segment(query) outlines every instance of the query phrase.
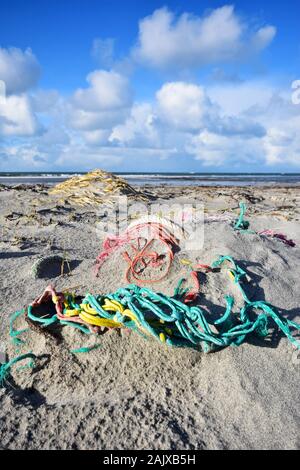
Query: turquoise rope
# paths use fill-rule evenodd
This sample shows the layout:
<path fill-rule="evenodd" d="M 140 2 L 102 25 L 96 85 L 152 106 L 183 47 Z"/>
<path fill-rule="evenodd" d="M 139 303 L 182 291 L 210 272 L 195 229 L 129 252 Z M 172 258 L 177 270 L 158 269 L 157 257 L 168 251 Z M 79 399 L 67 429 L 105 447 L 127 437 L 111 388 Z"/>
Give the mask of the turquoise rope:
<path fill-rule="evenodd" d="M 12 367 L 17 363 L 26 359 L 30 359 L 29 363 L 25 366 L 23 367 L 34 367 L 34 361 L 37 357 L 32 353 L 30 352 L 16 357 L 9 361 L 5 363 L 0 365 L 0 384 L 3 385 L 3 383 L 7 378 L 10 375 Z"/>
<path fill-rule="evenodd" d="M 15 330 L 14 327 L 14 323 L 16 320 L 18 318 L 25 313 L 25 312 L 24 308 L 23 310 L 17 311 L 11 316 L 10 320 L 10 324 L 9 333 L 11 337 L 14 344 L 19 345 L 25 343 L 23 342 L 25 341 L 18 337 L 29 330 L 29 328 L 25 328 L 20 330 Z"/>
<path fill-rule="evenodd" d="M 69 351 L 73 354 L 83 353 L 87 353 L 93 350 L 97 349 L 102 346 L 99 344 L 88 347 L 82 347 L 77 349 L 73 349 Z"/>
<path fill-rule="evenodd" d="M 35 316 L 32 312 L 32 306 L 29 306 L 27 312 L 28 318 L 33 321 L 35 322 L 42 323 L 42 325 L 46 327 L 52 324 L 57 322 L 57 316 L 55 313 L 52 317 L 48 318 L 43 318 Z"/>
<path fill-rule="evenodd" d="M 248 229 L 250 225 L 249 221 L 246 221 L 244 217 L 245 217 L 246 207 L 245 203 L 241 202 L 239 204 L 240 209 L 240 213 L 239 217 L 235 220 L 234 227 L 233 225 L 234 230 L 247 233 L 255 234 L 256 232 Z"/>
<path fill-rule="evenodd" d="M 235 230 L 244 231 L 248 230 L 249 226 L 250 225 L 248 221 L 244 220 L 244 218 L 246 210 L 246 205 L 243 203 L 241 201 L 239 205 L 240 209 L 240 214 L 238 218 L 235 222 L 234 227 Z"/>
<path fill-rule="evenodd" d="M 61 324 L 63 325 L 72 327 L 79 330 L 83 333 L 89 335 L 91 334 L 90 330 L 86 327 L 85 326 L 71 321 L 67 321 L 61 320 L 60 323 Z"/>

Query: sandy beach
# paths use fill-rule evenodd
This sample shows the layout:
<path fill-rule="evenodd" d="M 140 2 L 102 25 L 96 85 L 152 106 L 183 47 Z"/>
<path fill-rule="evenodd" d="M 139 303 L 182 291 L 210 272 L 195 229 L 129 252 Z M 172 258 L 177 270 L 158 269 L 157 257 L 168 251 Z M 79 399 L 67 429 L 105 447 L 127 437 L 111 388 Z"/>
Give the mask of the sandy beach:
<path fill-rule="evenodd" d="M 27 306 L 51 283 L 59 292 L 65 289 L 76 291 L 77 295 L 110 293 L 125 285 L 126 262 L 121 255 L 123 248 L 113 253 L 100 269 L 98 278 L 94 274 L 95 259 L 101 250 L 102 240 L 98 228 L 100 205 L 82 207 L 50 194 L 46 185 L 19 185 L 12 187 L 0 185 L 0 305 L 1 345 L 8 359 L 25 350 L 33 351 L 39 358 L 34 369 L 12 369 L 12 374 L 0 390 L 0 448 L 5 449 L 296 449 L 300 447 L 299 395 L 299 354 L 284 335 L 272 324 L 272 334 L 265 338 L 250 336 L 240 347 L 231 347 L 209 354 L 186 348 L 172 348 L 153 340 L 148 341 L 128 330 L 111 330 L 99 337 L 100 348 L 85 354 L 70 355 L 69 347 L 85 344 L 77 330 L 64 328 L 62 342 L 58 344 L 49 336 L 30 330 L 24 344 L 17 347 L 9 339 L 9 319 L 12 313 Z M 189 273 L 183 259 L 210 265 L 219 255 L 231 255 L 247 273 L 249 280 L 248 292 L 252 300 L 264 300 L 271 303 L 285 318 L 300 323 L 300 294 L 299 289 L 300 267 L 300 187 L 282 186 L 273 187 L 139 187 L 151 197 L 147 203 L 180 204 L 195 201 L 204 205 L 204 244 L 197 250 L 176 252 L 167 277 L 150 287 L 155 291 L 172 295 L 179 279 Z M 209 277 L 201 284 L 200 303 L 217 312 L 224 308 L 224 295 L 233 292 L 239 300 L 240 294 L 229 277 Z M 232 230 L 232 221 L 239 216 L 239 204 L 242 200 L 247 206 L 247 217 L 252 231 L 273 230 L 286 235 L 296 246 L 291 246 L 276 238 Z M 33 267 L 39 258 L 56 255 L 68 261 L 68 269 L 63 274 L 53 266 L 36 274 Z M 24 327 L 24 320 L 19 320 L 18 328 Z"/>

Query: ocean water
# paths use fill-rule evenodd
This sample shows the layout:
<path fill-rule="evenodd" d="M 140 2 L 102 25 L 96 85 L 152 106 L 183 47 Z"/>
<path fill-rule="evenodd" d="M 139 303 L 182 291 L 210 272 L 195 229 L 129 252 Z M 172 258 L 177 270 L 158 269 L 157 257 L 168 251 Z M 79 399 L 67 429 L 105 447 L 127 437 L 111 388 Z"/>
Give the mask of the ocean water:
<path fill-rule="evenodd" d="M 131 185 L 175 185 L 179 186 L 183 185 L 218 186 L 218 185 L 231 186 L 272 185 L 300 185 L 300 173 L 227 173 L 115 173 L 128 181 Z M 53 185 L 63 181 L 75 175 L 82 175 L 85 173 L 68 172 L 60 173 L 56 172 L 50 173 L 0 172 L 0 184 L 10 185 L 25 184 L 35 184 L 40 183 L 42 184 Z"/>

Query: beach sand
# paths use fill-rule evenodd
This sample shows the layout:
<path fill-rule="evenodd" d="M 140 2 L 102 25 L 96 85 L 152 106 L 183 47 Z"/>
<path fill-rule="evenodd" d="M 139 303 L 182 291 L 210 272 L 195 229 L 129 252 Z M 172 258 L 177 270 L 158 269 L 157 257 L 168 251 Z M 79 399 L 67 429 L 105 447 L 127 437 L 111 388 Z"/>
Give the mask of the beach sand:
<path fill-rule="evenodd" d="M 65 328 L 63 344 L 57 345 L 52 338 L 31 331 L 24 350 L 31 350 L 40 356 L 38 369 L 13 369 L 10 383 L 0 389 L 0 448 L 11 449 L 295 449 L 300 447 L 299 394 L 299 376 L 300 356 L 284 335 L 275 333 L 266 339 L 252 337 L 239 347 L 232 347 L 210 354 L 188 349 L 171 348 L 154 341 L 146 341 L 135 333 L 112 331 L 100 336 L 101 347 L 87 354 L 70 355 L 68 348 L 80 343 L 79 332 Z M 75 287 L 78 294 L 112 292 L 125 285 L 124 274 L 126 263 L 119 250 L 105 262 L 96 279 L 93 269 L 95 260 L 101 249 L 101 238 L 97 227 L 99 207 L 79 208 L 49 196 L 47 186 L 0 187 L 0 301 L 1 343 L 10 358 L 17 352 L 9 340 L 8 327 L 10 315 L 33 301 L 51 283 L 59 290 Z M 167 204 L 196 201 L 205 205 L 204 245 L 194 252 L 176 252 L 169 276 L 158 284 L 153 284 L 153 289 L 171 295 L 180 277 L 189 273 L 179 259 L 186 258 L 210 265 L 219 255 L 230 255 L 246 270 L 251 281 L 249 288 L 251 299 L 268 301 L 285 316 L 295 321 L 300 322 L 300 190 L 296 187 L 159 187 L 145 188 L 155 197 L 155 201 Z M 207 280 L 202 287 L 201 300 L 212 310 L 224 309 L 224 295 L 230 293 L 239 294 L 229 278 L 221 276 Z M 278 239 L 234 231 L 230 220 L 239 214 L 239 201 L 245 201 L 248 209 L 246 217 L 252 230 L 272 229 L 284 233 L 296 242 L 295 248 L 288 246 Z M 52 270 L 35 279 L 31 268 L 39 257 L 58 254 L 70 261 L 71 273 L 62 275 Z"/>

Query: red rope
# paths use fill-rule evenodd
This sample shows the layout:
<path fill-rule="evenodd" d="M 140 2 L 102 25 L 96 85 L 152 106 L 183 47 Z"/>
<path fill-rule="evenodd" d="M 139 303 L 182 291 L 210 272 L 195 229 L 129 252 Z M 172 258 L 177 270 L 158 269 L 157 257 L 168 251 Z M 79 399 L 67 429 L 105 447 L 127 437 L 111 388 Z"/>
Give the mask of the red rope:
<path fill-rule="evenodd" d="M 192 280 L 194 284 L 194 290 L 189 291 L 185 296 L 184 301 L 184 303 L 189 303 L 194 302 L 197 298 L 200 292 L 200 290 L 199 269 L 204 269 L 205 271 L 206 272 L 211 271 L 211 267 L 208 265 L 203 264 L 199 264 L 194 267 L 194 271 L 193 269 L 190 274 L 192 278 Z"/>
<path fill-rule="evenodd" d="M 64 303 L 65 297 L 63 293 L 57 293 L 53 286 L 49 285 L 41 296 L 32 302 L 31 307 L 37 307 L 47 303 L 52 300 L 54 302 L 55 306 L 56 313 L 59 320 L 67 321 L 81 324 L 87 326 L 85 321 L 78 316 L 67 317 L 63 314 L 64 308 Z M 99 327 L 95 327 L 91 325 L 88 326 L 92 333 L 96 333 L 100 331 Z"/>
<path fill-rule="evenodd" d="M 128 262 L 128 267 L 125 273 L 125 277 L 127 282 L 134 280 L 136 284 L 156 283 L 164 279 L 169 273 L 174 256 L 174 248 L 179 245 L 174 235 L 160 223 L 150 222 L 137 225 L 125 231 L 122 235 L 116 236 L 109 236 L 104 240 L 102 252 L 98 256 L 96 260 L 96 274 L 109 255 L 119 248 L 129 243 L 134 252 L 132 257 L 126 250 L 123 254 L 124 259 Z M 140 274 L 149 266 L 157 268 L 163 265 L 166 256 L 168 257 L 167 266 L 164 273 L 157 278 L 151 279 L 142 278 Z M 157 240 L 166 247 L 166 255 L 157 253 L 159 252 L 149 250 L 153 242 Z M 146 238 L 142 233 L 146 229 L 148 232 Z M 144 239 L 144 245 L 141 244 Z M 136 244 L 130 242 L 135 242 Z"/>

